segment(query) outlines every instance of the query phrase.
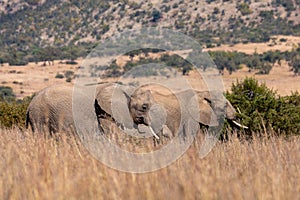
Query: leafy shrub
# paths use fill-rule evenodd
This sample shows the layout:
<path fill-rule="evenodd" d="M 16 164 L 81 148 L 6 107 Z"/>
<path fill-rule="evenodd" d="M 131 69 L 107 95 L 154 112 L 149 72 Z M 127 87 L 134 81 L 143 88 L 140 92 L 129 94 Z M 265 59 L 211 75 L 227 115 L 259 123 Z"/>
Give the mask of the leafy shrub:
<path fill-rule="evenodd" d="M 270 89 L 264 84 L 259 84 L 258 81 L 253 78 L 247 78 L 241 82 L 238 81 L 232 85 L 232 93 L 227 92 L 227 97 L 234 107 L 238 110 L 237 117 L 241 119 L 241 123 L 249 127 L 249 129 L 245 133 L 250 136 L 254 134 L 260 135 L 281 134 L 289 135 L 294 134 L 300 134 L 300 97 L 299 93 L 294 93 L 290 96 L 281 97 L 276 94 L 276 92 Z"/>
<path fill-rule="evenodd" d="M 75 65 L 79 64 L 75 61 L 73 60 L 70 60 L 66 61 L 66 64 L 71 65 Z"/>
<path fill-rule="evenodd" d="M 37 5 L 42 1 L 38 0 L 26 0 L 27 3 L 31 5 Z"/>
<path fill-rule="evenodd" d="M 55 77 L 56 78 L 60 79 L 64 78 L 64 75 L 59 73 L 57 73 Z"/>
<path fill-rule="evenodd" d="M 164 54 L 157 60 L 160 62 L 165 63 L 165 65 L 173 68 L 177 68 L 181 70 L 182 71 L 182 75 L 188 75 L 189 71 L 193 69 L 193 66 L 187 61 L 181 57 L 177 55 L 172 55 Z"/>
<path fill-rule="evenodd" d="M 152 14 L 152 20 L 150 21 L 155 22 L 159 21 L 159 20 L 162 16 L 161 12 L 155 9 L 153 10 L 151 16 Z"/>
<path fill-rule="evenodd" d="M 242 3 L 237 6 L 237 7 L 241 13 L 243 15 L 247 15 L 252 13 L 253 12 L 250 8 L 250 6 L 246 3 Z"/>
<path fill-rule="evenodd" d="M 10 127 L 14 126 L 23 127 L 25 126 L 26 115 L 26 111 L 29 104 L 32 98 L 31 97 L 27 97 L 22 100 L 14 100 L 9 102 L 7 101 L 0 101 L 0 127 Z"/>
<path fill-rule="evenodd" d="M 72 78 L 74 75 L 74 73 L 75 72 L 68 70 L 64 72 L 64 76 L 67 78 L 71 77 L 69 78 Z"/>
<path fill-rule="evenodd" d="M 13 92 L 12 88 L 7 86 L 0 86 L 0 101 L 11 101 L 15 99 L 15 94 Z"/>
<path fill-rule="evenodd" d="M 297 49 L 291 52 L 289 56 L 291 58 L 288 58 L 289 62 L 288 63 L 295 75 L 299 75 L 300 73 L 300 48 L 297 48 Z"/>
<path fill-rule="evenodd" d="M 272 127 L 275 132 L 285 134 L 294 133 L 299 134 L 300 132 L 300 95 L 298 92 L 294 92 L 296 93 L 293 93 L 289 96 L 279 97 L 277 101 L 277 106 L 276 108 L 277 112 L 276 119 L 275 121 L 274 119 L 273 127 Z"/>
<path fill-rule="evenodd" d="M 72 80 L 72 78 L 71 77 L 67 77 L 66 80 L 66 82 L 71 82 Z"/>
<path fill-rule="evenodd" d="M 270 63 L 263 63 L 259 69 L 258 73 L 256 74 L 269 74 L 270 70 L 271 72 L 272 66 Z"/>
<path fill-rule="evenodd" d="M 212 52 L 211 50 L 209 53 L 216 65 L 218 69 L 218 70 L 222 71 L 225 69 L 227 69 L 228 70 L 230 74 L 238 69 L 240 69 L 240 65 L 244 63 L 247 57 L 247 55 L 243 53 L 235 52 L 216 51 Z"/>
<path fill-rule="evenodd" d="M 287 39 L 285 38 L 280 38 L 280 40 L 278 41 L 283 42 L 287 42 Z"/>

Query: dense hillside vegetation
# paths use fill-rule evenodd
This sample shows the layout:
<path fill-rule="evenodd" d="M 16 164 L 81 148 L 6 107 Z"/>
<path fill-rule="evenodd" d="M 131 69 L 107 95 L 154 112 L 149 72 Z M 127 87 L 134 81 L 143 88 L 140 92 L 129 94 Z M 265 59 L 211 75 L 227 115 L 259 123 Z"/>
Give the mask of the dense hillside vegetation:
<path fill-rule="evenodd" d="M 13 0 L 11 1 L 0 1 L 0 48 L 0 63 L 14 60 L 15 64 L 23 64 L 27 61 L 48 60 L 55 58 L 62 58 L 73 59 L 77 57 L 86 55 L 95 42 L 102 38 L 108 37 L 119 31 L 147 26 L 156 26 L 170 28 L 184 33 L 194 38 L 204 46 L 212 46 L 227 43 L 232 44 L 242 42 L 264 42 L 269 40 L 270 36 L 279 34 L 300 36 L 299 0 L 270 0 L 266 1 L 248 0 L 233 1 L 229 0 L 199 0 L 195 1 L 171 0 L 152 1 L 116 0 L 111 1 L 105 0 L 87 0 L 83 1 L 63 0 L 29 0 L 23 1 Z"/>

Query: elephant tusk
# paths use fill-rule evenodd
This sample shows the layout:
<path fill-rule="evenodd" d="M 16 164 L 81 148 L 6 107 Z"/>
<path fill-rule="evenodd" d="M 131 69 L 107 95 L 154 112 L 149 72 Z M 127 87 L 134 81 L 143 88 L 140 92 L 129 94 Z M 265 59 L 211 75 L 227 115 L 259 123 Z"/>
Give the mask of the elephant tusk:
<path fill-rule="evenodd" d="M 245 129 L 249 129 L 247 128 L 249 127 L 242 125 L 234 120 L 233 119 L 233 123 L 238 126 Z"/>
<path fill-rule="evenodd" d="M 150 125 L 149 127 L 151 132 L 156 139 L 159 139 L 159 137 L 154 131 Z"/>

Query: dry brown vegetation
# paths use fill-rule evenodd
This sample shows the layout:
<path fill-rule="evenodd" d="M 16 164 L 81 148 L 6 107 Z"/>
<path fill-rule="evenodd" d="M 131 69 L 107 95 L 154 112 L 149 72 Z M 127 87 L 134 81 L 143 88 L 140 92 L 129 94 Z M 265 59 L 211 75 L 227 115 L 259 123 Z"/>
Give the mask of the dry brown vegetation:
<path fill-rule="evenodd" d="M 84 148 L 77 145 L 74 139 L 62 136 L 58 141 L 54 138 L 46 140 L 42 137 L 35 137 L 29 132 L 16 129 L 0 129 L 0 199 L 137 199 L 298 199 L 300 192 L 300 137 L 285 138 L 257 139 L 242 142 L 234 137 L 228 142 L 217 144 L 210 154 L 203 159 L 199 158 L 197 153 L 200 143 L 194 143 L 185 154 L 171 165 L 158 171 L 142 174 L 134 174 L 117 171 L 106 166 L 92 157 Z"/>
<path fill-rule="evenodd" d="M 300 42 L 300 37 L 277 35 L 279 36 L 274 36 L 268 41 L 270 42 L 262 43 L 249 43 L 245 44 L 241 43 L 233 45 L 222 45 L 218 47 L 210 48 L 206 49 L 208 50 L 215 51 L 235 51 L 242 52 L 248 54 L 259 53 L 263 53 L 267 51 L 274 51 L 278 50 L 283 52 L 286 51 L 291 51 L 292 49 L 297 47 L 297 46 Z M 287 40 L 285 41 L 279 41 L 283 39 Z"/>

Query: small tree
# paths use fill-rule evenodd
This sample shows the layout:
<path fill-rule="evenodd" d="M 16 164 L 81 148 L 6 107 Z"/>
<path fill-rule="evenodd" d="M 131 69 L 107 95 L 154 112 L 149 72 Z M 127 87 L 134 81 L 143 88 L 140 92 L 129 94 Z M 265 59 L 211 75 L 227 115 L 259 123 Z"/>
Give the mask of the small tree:
<path fill-rule="evenodd" d="M 16 97 L 11 87 L 4 86 L 0 86 L 0 101 L 10 101 L 15 100 L 15 96 Z"/>
<path fill-rule="evenodd" d="M 291 68 L 291 69 L 294 73 L 296 75 L 300 75 L 300 54 L 294 54 L 291 59 L 289 63 L 288 63 Z"/>
<path fill-rule="evenodd" d="M 267 62 L 263 62 L 261 66 L 260 68 L 259 66 L 259 72 L 256 74 L 269 74 L 270 70 L 271 72 L 272 66 L 271 64 Z"/>
<path fill-rule="evenodd" d="M 162 17 L 161 12 L 155 9 L 152 11 L 152 20 L 150 21 L 155 22 L 156 22 Z"/>

